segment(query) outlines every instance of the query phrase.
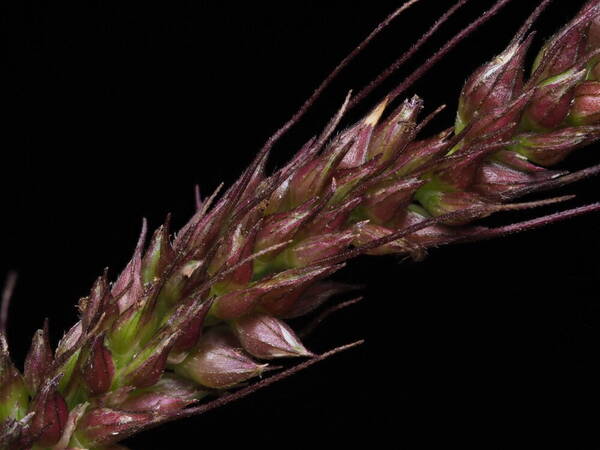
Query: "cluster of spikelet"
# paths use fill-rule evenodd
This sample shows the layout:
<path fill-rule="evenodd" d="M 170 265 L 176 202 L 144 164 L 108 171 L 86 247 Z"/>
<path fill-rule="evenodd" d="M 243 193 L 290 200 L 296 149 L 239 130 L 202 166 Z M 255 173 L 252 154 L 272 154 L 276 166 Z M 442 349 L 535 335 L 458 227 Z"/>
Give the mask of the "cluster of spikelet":
<path fill-rule="evenodd" d="M 121 440 L 145 428 L 178 417 L 202 399 L 239 386 L 264 372 L 273 359 L 295 357 L 317 359 L 284 320 L 309 313 L 345 288 L 326 279 L 357 254 L 403 254 L 420 259 L 427 248 L 457 241 L 485 238 L 505 231 L 470 225 L 475 220 L 506 209 L 527 208 L 555 200 L 513 204 L 517 197 L 565 184 L 592 173 L 569 174 L 545 168 L 563 160 L 571 151 L 600 138 L 600 19 L 600 0 L 587 3 L 578 15 L 544 45 L 527 77 L 522 64 L 532 37 L 521 31 L 503 52 L 469 77 L 461 93 L 455 126 L 427 139 L 417 139 L 417 135 L 431 117 L 418 121 L 424 103 L 416 96 L 391 109 L 391 98 L 384 99 L 361 121 L 334 135 L 349 100 L 320 135 L 310 140 L 289 163 L 269 176 L 264 171 L 268 151 L 263 151 L 237 182 L 219 198 L 217 193 L 199 204 L 196 214 L 172 239 L 168 223 L 156 230 L 145 247 L 145 225 L 131 261 L 115 282 L 110 284 L 105 273 L 96 281 L 89 296 L 79 301 L 80 319 L 52 351 L 46 326 L 35 334 L 22 374 L 10 361 L 5 336 L 0 337 L 0 449 L 108 449 Z"/>

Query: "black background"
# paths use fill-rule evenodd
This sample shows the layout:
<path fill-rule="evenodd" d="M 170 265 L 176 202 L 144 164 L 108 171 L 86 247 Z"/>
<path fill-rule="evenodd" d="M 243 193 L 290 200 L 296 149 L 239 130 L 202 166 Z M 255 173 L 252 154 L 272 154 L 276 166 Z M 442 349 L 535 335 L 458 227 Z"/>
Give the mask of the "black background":
<path fill-rule="evenodd" d="M 73 306 L 106 265 L 115 273 L 129 259 L 144 216 L 156 227 L 170 211 L 179 227 L 193 211 L 193 185 L 198 183 L 206 194 L 222 182 L 231 183 L 270 134 L 289 117 L 334 65 L 400 2 L 395 1 L 361 2 L 333 1 L 244 2 L 188 1 L 145 3 L 99 2 L 26 2 L 5 7 L 2 28 L 7 46 L 3 65 L 10 78 L 2 84 L 5 144 L 2 153 L 3 199 L 0 274 L 12 268 L 21 273 L 8 331 L 15 359 L 21 362 L 33 331 L 49 316 L 54 343 L 77 317 Z M 363 337 L 366 344 L 233 405 L 145 433 L 127 442 L 133 449 L 198 448 L 221 444 L 227 448 L 344 445 L 366 438 L 372 445 L 414 449 L 456 446 L 475 448 L 539 447 L 553 443 L 584 449 L 597 428 L 600 399 L 598 360 L 600 328 L 597 281 L 600 274 L 597 214 L 503 240 L 433 250 L 424 262 L 414 263 L 392 257 L 360 258 L 337 277 L 366 284 L 364 302 L 329 319 L 307 343 L 318 352 Z M 349 89 L 361 87 L 406 49 L 452 1 L 429 1 L 414 7 L 345 72 L 301 124 L 277 147 L 272 164 L 277 167 L 324 124 Z M 460 46 L 407 93 L 423 95 L 428 112 L 443 102 L 450 107 L 427 129 L 427 134 L 451 125 L 461 84 L 472 70 L 502 49 L 537 2 L 518 0 Z M 415 59 L 371 99 L 366 108 L 493 2 L 472 0 Z M 537 25 L 536 48 L 581 6 L 581 1 L 556 0 Z M 598 179 L 564 189 L 580 196 L 578 203 L 597 200 Z M 563 167 L 573 169 L 599 161 L 595 144 L 568 160 Z M 488 222 L 497 224 L 532 216 L 519 214 L 495 218 Z M 347 121 L 360 118 L 359 108 Z"/>

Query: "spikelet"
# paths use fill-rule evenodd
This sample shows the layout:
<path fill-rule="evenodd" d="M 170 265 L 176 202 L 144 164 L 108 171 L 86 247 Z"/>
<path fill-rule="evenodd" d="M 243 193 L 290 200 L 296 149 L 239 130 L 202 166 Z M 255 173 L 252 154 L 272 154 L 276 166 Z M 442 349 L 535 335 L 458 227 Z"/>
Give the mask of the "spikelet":
<path fill-rule="evenodd" d="M 521 31 L 502 53 L 469 76 L 461 93 L 455 126 L 429 138 L 418 134 L 431 117 L 420 120 L 424 106 L 420 97 L 409 98 L 395 107 L 393 102 L 402 89 L 393 91 L 361 120 L 334 135 L 344 114 L 354 103 L 350 95 L 320 136 L 310 140 L 287 165 L 270 175 L 264 172 L 268 151 L 281 132 L 269 142 L 236 183 L 223 193 L 200 202 L 197 212 L 174 237 L 168 223 L 157 229 L 147 243 L 145 222 L 131 261 L 112 285 L 105 274 L 98 279 L 88 296 L 79 302 L 80 320 L 63 338 L 54 353 L 49 345 L 47 325 L 34 336 L 22 375 L 11 362 L 3 335 L 0 344 L 0 448 L 10 450 L 28 448 L 75 449 L 110 449 L 121 440 L 158 423 L 203 411 L 209 406 L 192 406 L 209 395 L 224 395 L 224 390 L 238 387 L 267 371 L 272 361 L 281 358 L 306 358 L 299 366 L 267 379 L 262 386 L 333 354 L 314 355 L 284 320 L 311 312 L 347 287 L 326 279 L 359 254 L 399 254 L 421 259 L 428 248 L 459 241 L 483 239 L 600 209 L 598 203 L 499 230 L 472 225 L 476 220 L 506 210 L 535 207 L 563 199 L 515 203 L 523 195 L 560 186 L 597 172 L 595 167 L 574 175 L 549 169 L 575 150 L 600 138 L 600 20 L 600 1 L 593 0 L 542 48 L 528 77 L 522 62 L 532 39 Z"/>

